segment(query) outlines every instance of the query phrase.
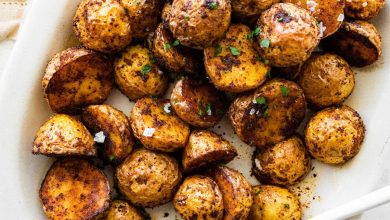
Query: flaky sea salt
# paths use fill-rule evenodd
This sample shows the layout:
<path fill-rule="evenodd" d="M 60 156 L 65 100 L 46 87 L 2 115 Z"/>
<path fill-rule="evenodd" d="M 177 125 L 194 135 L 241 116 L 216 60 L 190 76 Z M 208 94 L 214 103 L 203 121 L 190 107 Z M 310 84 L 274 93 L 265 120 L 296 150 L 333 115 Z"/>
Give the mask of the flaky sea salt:
<path fill-rule="evenodd" d="M 152 137 L 155 131 L 155 128 L 145 128 L 144 133 L 143 131 L 143 136 L 148 137 Z"/>
<path fill-rule="evenodd" d="M 254 114 L 256 110 L 253 108 L 252 108 L 249 113 L 251 115 L 253 115 Z"/>
<path fill-rule="evenodd" d="M 96 133 L 94 137 L 94 141 L 98 143 L 104 143 L 105 139 L 105 136 L 103 131 L 99 131 L 101 132 Z"/>
<path fill-rule="evenodd" d="M 319 22 L 318 27 L 319 25 L 320 31 L 320 37 L 322 38 L 324 33 L 326 29 L 326 28 L 323 24 L 323 22 Z"/>
<path fill-rule="evenodd" d="M 317 4 L 318 6 L 317 2 L 316 2 L 312 0 L 307 0 L 306 4 L 308 9 L 312 12 L 314 12 L 316 8 Z"/>
<path fill-rule="evenodd" d="M 366 2 L 362 3 L 363 8 L 364 7 L 367 7 L 368 3 Z"/>
<path fill-rule="evenodd" d="M 337 17 L 337 21 L 342 22 L 343 21 L 345 17 L 344 14 L 339 14 L 338 19 Z"/>
<path fill-rule="evenodd" d="M 171 108 L 171 104 L 169 103 L 165 103 L 167 104 L 164 104 L 163 108 L 164 112 L 169 113 L 167 114 L 171 113 L 171 109 L 169 108 Z"/>

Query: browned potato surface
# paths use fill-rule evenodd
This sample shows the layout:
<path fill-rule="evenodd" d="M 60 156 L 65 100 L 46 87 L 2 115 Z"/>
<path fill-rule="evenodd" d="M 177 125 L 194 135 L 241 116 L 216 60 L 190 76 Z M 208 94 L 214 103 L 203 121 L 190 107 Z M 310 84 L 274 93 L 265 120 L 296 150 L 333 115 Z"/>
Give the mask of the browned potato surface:
<path fill-rule="evenodd" d="M 232 0 L 232 16 L 237 20 L 250 26 L 253 26 L 256 22 L 260 16 L 262 12 L 269 8 L 274 4 L 280 2 L 280 0 Z"/>
<path fill-rule="evenodd" d="M 96 156 L 97 152 L 94 146 L 94 141 L 92 136 L 87 129 L 82 123 L 75 119 L 70 116 L 61 114 L 58 114 L 53 116 L 40 127 L 36 135 L 33 145 L 32 154 L 42 154 L 50 156 Z"/>
<path fill-rule="evenodd" d="M 161 17 L 162 23 L 164 27 L 165 28 L 169 28 L 169 24 L 170 12 L 172 7 L 172 3 L 169 1 L 167 1 L 164 5 L 161 13 Z"/>
<path fill-rule="evenodd" d="M 92 219 L 99 214 L 103 212 L 109 206 L 110 194 L 110 188 L 108 180 L 103 172 L 85 160 L 79 159 L 67 158 L 58 160 L 53 164 L 47 173 L 43 181 L 39 192 L 39 196 L 42 202 L 44 211 L 47 217 L 52 220 L 77 219 Z"/>
<path fill-rule="evenodd" d="M 301 139 L 297 136 L 293 136 L 266 149 L 256 151 L 253 158 L 253 165 L 252 172 L 259 181 L 264 184 L 289 185 L 294 185 L 303 179 L 310 170 L 310 156 Z"/>
<path fill-rule="evenodd" d="M 257 89 L 254 93 L 238 97 L 231 105 L 229 111 L 229 117 L 235 132 L 241 140 L 251 145 L 261 148 L 276 144 L 295 133 L 295 131 L 305 116 L 306 107 L 306 103 L 303 91 L 298 85 L 291 81 L 280 79 L 273 79 Z"/>
<path fill-rule="evenodd" d="M 333 35 L 329 37 L 324 40 L 324 48 L 337 54 L 344 58 L 351 66 L 362 67 L 369 65 L 373 63 L 378 60 L 382 53 L 382 48 L 381 39 L 380 35 L 375 26 L 368 22 L 364 21 L 347 21 L 342 24 L 340 29 Z"/>
<path fill-rule="evenodd" d="M 203 176 L 197 175 L 195 176 L 191 176 L 186 178 L 183 183 L 178 190 L 174 198 L 174 205 L 175 209 L 181 216 L 183 220 L 218 220 L 222 219 L 224 209 L 222 195 L 217 185 L 211 178 Z"/>
<path fill-rule="evenodd" d="M 259 52 L 262 58 L 268 60 L 271 66 L 280 67 L 294 66 L 308 59 L 311 53 L 318 44 L 320 39 L 320 30 L 316 23 L 316 20 L 308 11 L 290 3 L 277 3 L 263 13 L 257 23 L 257 25 L 261 30 L 257 38 L 259 46 Z"/>
<path fill-rule="evenodd" d="M 110 207 L 106 211 L 104 215 L 103 219 L 108 220 L 145 220 L 144 216 L 132 205 L 128 202 L 124 200 L 114 200 L 110 205 Z"/>
<path fill-rule="evenodd" d="M 158 153 L 142 148 L 136 150 L 126 158 L 124 162 L 116 168 L 116 172 L 115 174 L 120 192 L 127 197 L 127 199 L 131 201 L 131 203 L 137 206 L 148 207 L 153 207 L 168 202 L 172 199 L 181 179 L 181 172 L 178 163 L 174 158 L 162 153 Z"/>
<path fill-rule="evenodd" d="M 260 86 L 266 79 L 270 68 L 260 60 L 254 46 L 254 42 L 247 37 L 251 35 L 251 30 L 247 26 L 240 24 L 232 24 L 229 28 L 224 38 L 220 40 L 217 44 L 204 50 L 204 63 L 207 74 L 215 87 L 221 90 L 235 93 L 242 92 L 254 89 Z"/>
<path fill-rule="evenodd" d="M 341 164 L 345 163 L 354 157 L 359 151 L 365 135 L 365 129 L 364 124 L 358 113 L 350 107 L 344 105 L 340 107 L 333 107 L 325 109 L 315 114 L 308 123 L 305 130 L 305 142 L 312 156 L 325 163 L 332 164 Z"/>
<path fill-rule="evenodd" d="M 368 20 L 373 18 L 376 17 L 384 6 L 385 2 L 385 0 L 346 0 L 345 14 L 349 17 L 353 19 L 364 20 Z"/>
<path fill-rule="evenodd" d="M 106 57 L 93 51 L 77 47 L 72 47 L 58 53 L 51 59 L 46 68 L 42 83 L 43 90 L 47 101 L 52 111 L 57 113 L 76 114 L 80 113 L 83 107 L 93 104 L 99 104 L 105 101 L 111 90 L 113 82 L 111 62 Z"/>
<path fill-rule="evenodd" d="M 184 171 L 187 172 L 200 169 L 205 168 L 214 164 L 221 163 L 227 163 L 234 159 L 235 156 L 237 156 L 237 151 L 228 141 L 224 139 L 219 135 L 211 131 L 203 130 L 192 131 L 189 140 L 184 150 L 182 159 L 182 163 Z"/>
<path fill-rule="evenodd" d="M 121 4 L 119 0 L 82 0 L 76 11 L 73 21 L 73 28 L 77 37 L 83 46 L 100 52 L 109 53 L 117 52 L 125 48 L 130 43 L 132 38 L 131 33 L 133 29 L 130 25 L 130 20 L 125 8 Z"/>

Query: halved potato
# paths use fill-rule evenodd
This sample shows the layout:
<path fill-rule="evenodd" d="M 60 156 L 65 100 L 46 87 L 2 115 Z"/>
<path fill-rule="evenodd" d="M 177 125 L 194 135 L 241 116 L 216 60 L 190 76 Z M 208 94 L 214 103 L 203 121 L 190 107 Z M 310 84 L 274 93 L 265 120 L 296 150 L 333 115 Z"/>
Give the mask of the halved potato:
<path fill-rule="evenodd" d="M 82 117 L 82 121 L 87 128 L 95 135 L 95 139 L 96 143 L 104 145 L 104 149 L 101 156 L 106 161 L 117 163 L 121 162 L 132 150 L 134 142 L 131 129 L 129 120 L 125 114 L 119 110 L 109 105 L 91 105 L 83 110 Z"/>
<path fill-rule="evenodd" d="M 58 53 L 51 59 L 46 68 L 42 83 L 43 90 L 48 103 L 51 109 L 56 113 L 79 114 L 83 107 L 93 104 L 99 104 L 104 102 L 108 96 L 112 88 L 113 81 L 112 68 L 110 61 L 106 57 L 91 50 L 77 47 L 72 47 Z"/>
<path fill-rule="evenodd" d="M 184 150 L 182 159 L 182 163 L 184 172 L 188 172 L 201 169 L 217 163 L 227 163 L 234 159 L 235 156 L 237 156 L 237 151 L 228 141 L 224 139 L 219 135 L 211 131 L 203 130 L 193 131 L 190 135 L 189 140 Z"/>
<path fill-rule="evenodd" d="M 96 156 L 97 152 L 94 146 L 94 139 L 85 126 L 81 122 L 70 116 L 62 114 L 58 114 L 53 116 L 40 127 L 36 135 L 33 145 L 32 154 L 42 154 L 50 156 Z"/>
<path fill-rule="evenodd" d="M 137 208 L 132 205 L 128 202 L 124 200 L 114 200 L 110 205 L 110 206 L 105 212 L 101 220 L 144 220 L 146 219 Z"/>
<path fill-rule="evenodd" d="M 110 196 L 110 188 L 108 180 L 102 171 L 85 160 L 70 158 L 56 160 L 47 173 L 43 181 L 39 192 L 39 196 L 42 202 L 44 211 L 47 217 L 53 220 L 76 219 L 92 219 L 99 214 L 103 212 L 109 206 Z"/>
<path fill-rule="evenodd" d="M 368 20 L 373 18 L 377 16 L 385 4 L 385 0 L 346 0 L 345 14 L 350 18 L 354 19 L 363 20 Z"/>

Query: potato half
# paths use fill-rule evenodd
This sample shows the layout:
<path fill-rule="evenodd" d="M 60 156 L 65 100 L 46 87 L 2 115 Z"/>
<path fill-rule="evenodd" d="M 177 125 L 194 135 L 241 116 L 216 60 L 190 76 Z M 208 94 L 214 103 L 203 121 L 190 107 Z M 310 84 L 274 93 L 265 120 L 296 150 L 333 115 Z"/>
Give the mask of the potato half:
<path fill-rule="evenodd" d="M 244 23 L 250 26 L 254 26 L 256 22 L 260 16 L 262 12 L 269 8 L 274 4 L 280 2 L 280 0 L 232 0 L 232 17 L 236 20 L 240 22 Z"/>
<path fill-rule="evenodd" d="M 132 205 L 128 202 L 124 200 L 114 200 L 110 205 L 110 206 L 105 212 L 102 218 L 100 219 L 109 220 L 146 220 L 146 219 L 137 208 Z"/>
<path fill-rule="evenodd" d="M 385 4 L 385 0 L 346 0 L 345 14 L 350 18 L 354 19 L 363 20 L 368 20 L 373 18 L 377 16 Z"/>

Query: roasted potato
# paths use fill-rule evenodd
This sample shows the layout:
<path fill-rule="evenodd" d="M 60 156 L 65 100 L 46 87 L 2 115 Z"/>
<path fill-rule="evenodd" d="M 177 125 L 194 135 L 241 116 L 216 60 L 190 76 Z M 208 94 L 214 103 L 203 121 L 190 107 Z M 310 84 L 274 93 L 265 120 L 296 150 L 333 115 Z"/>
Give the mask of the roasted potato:
<path fill-rule="evenodd" d="M 296 83 L 282 79 L 273 79 L 257 89 L 254 93 L 239 97 L 231 104 L 229 111 L 229 115 L 231 123 L 235 132 L 241 140 L 248 144 L 259 148 L 263 148 L 277 143 L 294 134 L 297 128 L 305 116 L 306 107 L 306 103 L 303 91 Z"/>
<path fill-rule="evenodd" d="M 140 211 L 128 202 L 124 200 L 114 200 L 110 205 L 110 206 L 105 212 L 101 220 L 146 220 L 146 218 L 142 215 Z"/>
<path fill-rule="evenodd" d="M 168 75 L 159 69 L 155 62 L 156 62 L 151 52 L 146 48 L 140 45 L 134 45 L 129 47 L 114 61 L 115 81 L 120 91 L 126 95 L 131 100 L 137 99 L 148 96 L 162 96 L 165 92 L 168 86 Z"/>
<path fill-rule="evenodd" d="M 242 23 L 244 23 L 250 26 L 254 26 L 254 25 L 260 16 L 262 12 L 269 8 L 274 4 L 280 2 L 280 0 L 232 0 L 232 17 L 236 20 Z"/>
<path fill-rule="evenodd" d="M 299 200 L 295 195 L 288 190 L 277 186 L 265 185 L 259 186 L 253 186 L 253 203 L 248 220 L 276 220 L 274 219 L 283 220 L 300 220 L 302 217 L 302 212 Z"/>
<path fill-rule="evenodd" d="M 306 126 L 305 133 L 305 142 L 312 156 L 318 160 L 330 164 L 341 164 L 345 163 L 354 157 L 359 151 L 365 135 L 365 129 L 364 124 L 360 116 L 356 111 L 346 105 L 338 107 L 331 107 L 323 110 L 315 114 L 310 120 Z"/>
<path fill-rule="evenodd" d="M 148 207 L 152 207 L 171 201 L 181 180 L 181 172 L 178 163 L 174 158 L 164 154 L 155 152 L 142 148 L 136 150 L 127 157 L 124 162 L 117 167 L 115 174 L 117 181 L 119 190 L 136 206 Z"/>
<path fill-rule="evenodd" d="M 76 35 L 79 40 L 84 47 L 106 53 L 112 53 L 117 52 L 125 48 L 131 42 L 132 38 L 131 32 L 133 30 L 130 25 L 130 19 L 127 14 L 126 10 L 121 4 L 119 0 L 82 0 L 76 11 L 73 21 L 73 28 Z"/>
<path fill-rule="evenodd" d="M 174 198 L 174 205 L 175 209 L 181 216 L 183 220 L 221 220 L 223 216 L 224 209 L 222 195 L 216 183 L 210 178 L 205 176 L 195 175 L 186 178 L 178 190 Z"/>
<path fill-rule="evenodd" d="M 228 141 L 224 139 L 219 135 L 211 131 L 203 130 L 193 131 L 190 135 L 189 140 L 184 150 L 182 159 L 182 163 L 184 172 L 188 172 L 205 168 L 211 165 L 219 163 L 227 163 L 234 159 L 235 156 L 237 156 L 237 151 Z"/>
<path fill-rule="evenodd" d="M 328 53 L 323 54 L 317 54 L 313 56 L 305 62 L 301 69 L 297 82 L 303 90 L 307 101 L 313 108 L 322 108 L 340 104 L 349 97 L 353 90 L 355 85 L 355 78 L 353 70 L 350 67 L 347 62 L 337 55 Z"/>
<path fill-rule="evenodd" d="M 377 16 L 382 8 L 384 7 L 385 1 L 386 0 L 346 0 L 345 11 L 345 13 L 349 18 L 361 20 L 368 20 L 373 18 Z"/>
<path fill-rule="evenodd" d="M 374 25 L 365 21 L 345 21 L 342 25 L 338 31 L 333 35 L 325 39 L 323 43 L 325 49 L 329 51 L 333 52 L 339 55 L 345 59 L 351 66 L 362 67 L 369 65 L 373 63 L 378 60 L 382 53 L 381 37 Z"/>
<path fill-rule="evenodd" d="M 55 55 L 48 64 L 42 81 L 42 85 L 45 97 L 51 109 L 56 113 L 79 114 L 83 107 L 93 104 L 99 104 L 104 102 L 108 96 L 112 88 L 113 80 L 111 63 L 106 57 L 93 51 L 82 48 L 74 47 L 60 52 Z"/>
<path fill-rule="evenodd" d="M 170 12 L 172 7 L 172 3 L 170 1 L 166 1 L 164 5 L 161 13 L 161 20 L 164 28 L 170 29 L 169 28 L 169 24 Z"/>
<path fill-rule="evenodd" d="M 254 44 L 252 40 L 248 39 L 251 34 L 251 30 L 247 26 L 240 24 L 232 24 L 229 28 L 224 38 L 220 40 L 217 44 L 204 50 L 204 63 L 207 74 L 215 87 L 221 90 L 235 93 L 242 92 L 254 89 L 261 85 L 266 79 L 270 68 L 260 60 L 254 48 Z"/>
<path fill-rule="evenodd" d="M 173 0 L 169 18 L 169 29 L 172 31 L 174 38 L 179 40 L 182 45 L 198 49 L 202 49 L 213 45 L 218 39 L 222 37 L 230 24 L 231 10 L 231 5 L 230 0 L 194 0 L 190 1 L 186 0 Z"/>
<path fill-rule="evenodd" d="M 95 139 L 96 143 L 104 145 L 104 151 L 102 155 L 100 155 L 105 161 L 109 161 L 114 163 L 118 163 L 122 161 L 132 150 L 134 143 L 134 138 L 133 138 L 129 120 L 125 114 L 119 110 L 109 105 L 91 105 L 83 110 L 82 117 L 82 121 L 87 128 L 95 135 Z"/>
<path fill-rule="evenodd" d="M 264 184 L 289 185 L 294 185 L 304 178 L 310 169 L 310 156 L 301 139 L 297 136 L 293 136 L 291 137 L 263 150 L 258 150 L 254 153 L 252 172 L 259 181 Z"/>
<path fill-rule="evenodd" d="M 44 211 L 47 217 L 52 220 L 77 219 L 91 219 L 103 212 L 109 206 L 110 194 L 110 188 L 108 180 L 102 171 L 85 160 L 70 158 L 56 160 L 47 173 L 43 181 L 39 192 L 39 196 L 42 202 Z"/>
<path fill-rule="evenodd" d="M 75 119 L 70 116 L 62 114 L 58 114 L 53 116 L 41 126 L 37 132 L 33 145 L 32 154 L 42 154 L 50 156 L 96 156 L 97 152 L 94 146 L 94 139 L 85 126 L 79 121 Z"/>
<path fill-rule="evenodd" d="M 211 169 L 208 174 L 217 184 L 222 193 L 223 198 L 224 212 L 223 220 L 247 219 L 253 201 L 251 192 L 252 188 L 249 182 L 245 178 L 242 174 L 235 170 L 224 166 L 220 166 Z"/>
<path fill-rule="evenodd" d="M 196 80 L 187 78 L 183 78 L 176 82 L 176 83 L 171 94 L 170 101 L 175 112 L 182 120 L 196 127 L 211 127 L 215 125 L 220 121 L 227 110 L 228 106 L 228 102 L 225 94 L 217 90 L 211 84 Z"/>
<path fill-rule="evenodd" d="M 258 49 L 262 58 L 268 60 L 271 66 L 280 67 L 294 66 L 306 60 L 310 57 L 311 53 L 318 44 L 320 40 L 320 29 L 317 25 L 316 20 L 308 11 L 290 3 L 277 3 L 263 13 L 257 23 L 257 25 L 261 30 L 257 37 Z"/>

